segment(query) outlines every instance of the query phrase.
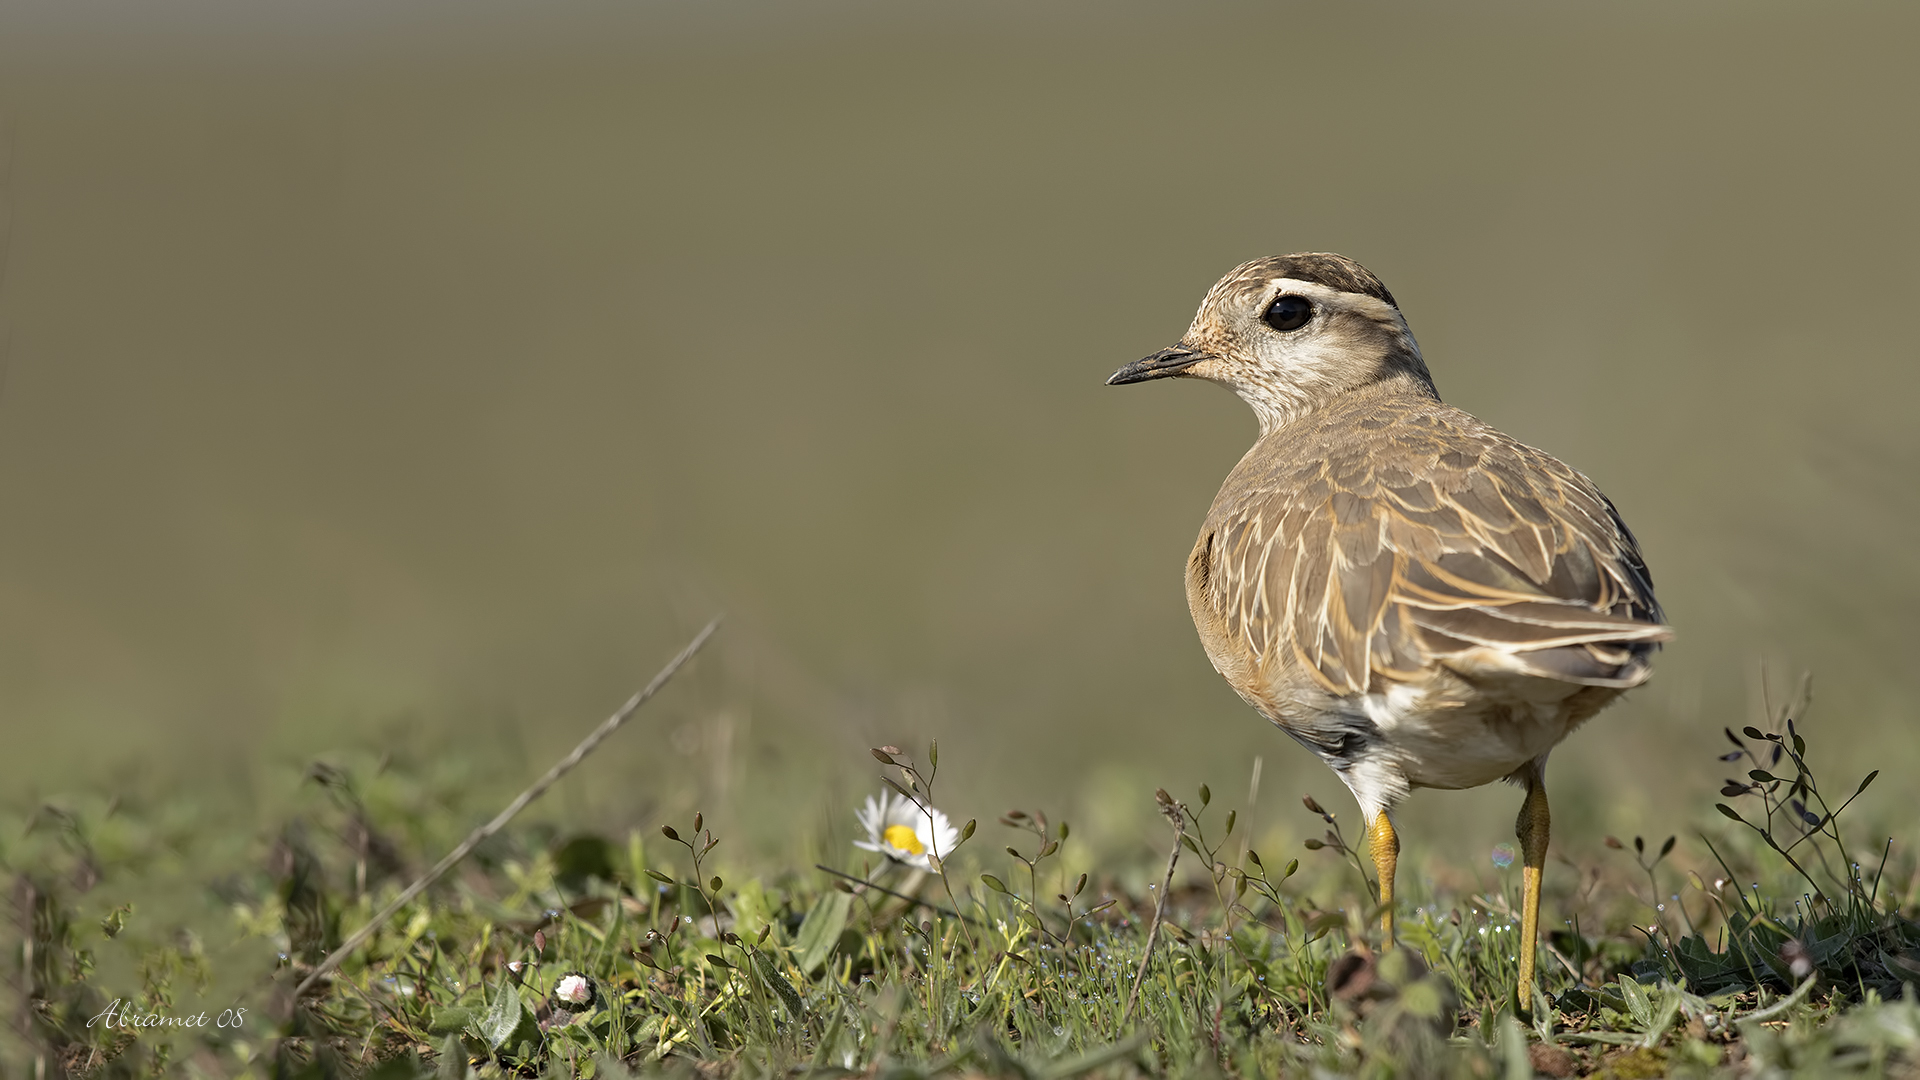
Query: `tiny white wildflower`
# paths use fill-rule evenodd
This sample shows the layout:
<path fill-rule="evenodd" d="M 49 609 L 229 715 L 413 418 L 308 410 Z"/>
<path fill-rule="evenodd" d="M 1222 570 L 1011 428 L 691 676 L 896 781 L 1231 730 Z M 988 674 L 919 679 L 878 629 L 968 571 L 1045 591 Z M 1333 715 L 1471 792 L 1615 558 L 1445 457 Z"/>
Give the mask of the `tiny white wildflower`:
<path fill-rule="evenodd" d="M 560 980 L 554 991 L 555 998 L 566 1005 L 579 1006 L 586 1005 L 592 1000 L 593 994 L 592 986 L 586 978 L 580 975 L 568 975 Z"/>
<path fill-rule="evenodd" d="M 1807 946 L 1796 939 L 1788 939 L 1779 950 L 1780 957 L 1788 963 L 1791 974 L 1796 979 L 1805 979 L 1815 970 L 1810 951 Z"/>
<path fill-rule="evenodd" d="M 855 846 L 866 850 L 879 852 L 888 858 L 923 870 L 934 869 L 933 858 L 946 858 L 959 843 L 959 832 L 951 826 L 945 814 L 932 807 L 922 808 L 910 800 L 890 792 L 882 792 L 878 798 L 869 796 L 857 816 L 867 835 L 866 840 L 855 840 Z"/>

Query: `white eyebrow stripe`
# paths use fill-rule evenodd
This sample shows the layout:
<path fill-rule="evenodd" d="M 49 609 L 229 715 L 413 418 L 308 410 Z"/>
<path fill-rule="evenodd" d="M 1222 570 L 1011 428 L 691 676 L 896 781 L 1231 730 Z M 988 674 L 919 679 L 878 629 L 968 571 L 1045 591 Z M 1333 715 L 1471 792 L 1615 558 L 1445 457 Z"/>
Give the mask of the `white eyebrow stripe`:
<path fill-rule="evenodd" d="M 1321 283 L 1294 278 L 1278 277 L 1269 279 L 1268 284 L 1275 294 L 1263 303 L 1262 308 L 1280 295 L 1298 295 L 1324 303 L 1336 301 L 1345 306 L 1382 322 L 1393 323 L 1402 321 L 1401 315 L 1394 306 L 1370 295 L 1332 288 Z"/>

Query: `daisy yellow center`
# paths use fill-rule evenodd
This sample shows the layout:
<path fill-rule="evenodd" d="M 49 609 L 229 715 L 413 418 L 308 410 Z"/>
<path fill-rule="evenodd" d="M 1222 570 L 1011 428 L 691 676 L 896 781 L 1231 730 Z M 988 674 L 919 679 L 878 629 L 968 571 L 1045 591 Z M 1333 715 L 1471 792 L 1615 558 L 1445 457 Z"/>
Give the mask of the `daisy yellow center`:
<path fill-rule="evenodd" d="M 925 853 L 925 848 L 918 838 L 914 829 L 906 825 L 895 824 L 887 827 L 883 835 L 887 844 L 896 849 L 917 855 Z"/>

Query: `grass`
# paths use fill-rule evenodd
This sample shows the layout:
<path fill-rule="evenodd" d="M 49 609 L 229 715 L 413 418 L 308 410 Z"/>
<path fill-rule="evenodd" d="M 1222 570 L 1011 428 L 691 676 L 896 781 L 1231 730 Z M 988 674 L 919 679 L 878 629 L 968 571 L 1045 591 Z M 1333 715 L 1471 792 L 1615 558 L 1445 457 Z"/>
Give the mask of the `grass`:
<path fill-rule="evenodd" d="M 530 824 L 503 829 L 446 878 L 412 898 L 295 1005 L 291 991 L 475 818 L 444 776 L 389 760 L 318 765 L 308 774 L 306 807 L 273 828 L 101 804 L 35 808 L 10 824 L 3 856 L 23 932 L 13 962 L 5 1075 L 730 1076 L 1420 1076 L 1913 1075 L 1920 1046 L 1920 928 L 1910 921 L 1916 870 L 1910 851 L 1855 845 L 1841 815 L 1873 777 L 1836 801 L 1815 777 L 1799 727 L 1783 715 L 1769 729 L 1732 733 L 1719 828 L 1681 840 L 1610 842 L 1612 862 L 1550 870 L 1549 912 L 1568 919 L 1545 946 L 1542 996 L 1529 1020 L 1514 1007 L 1517 883 L 1509 873 L 1476 890 L 1409 880 L 1399 950 L 1379 952 L 1368 877 L 1336 814 L 1303 800 L 1327 832 L 1297 859 L 1251 849 L 1236 816 L 1203 786 L 1190 801 L 1159 792 L 1167 863 L 1146 867 L 1069 861 L 1071 825 L 1028 810 L 959 830 L 966 839 L 923 870 L 889 861 L 740 868 L 701 815 L 617 838 Z M 876 749 L 882 783 L 917 806 L 937 806 L 937 746 L 917 759 L 893 747 Z M 213 918 L 155 910 L 139 889 L 168 872 Z M 204 1027 L 130 1027 L 97 1021 L 117 999 L 117 1016 L 206 1018 Z M 224 837 L 236 858 L 215 858 L 207 837 Z"/>

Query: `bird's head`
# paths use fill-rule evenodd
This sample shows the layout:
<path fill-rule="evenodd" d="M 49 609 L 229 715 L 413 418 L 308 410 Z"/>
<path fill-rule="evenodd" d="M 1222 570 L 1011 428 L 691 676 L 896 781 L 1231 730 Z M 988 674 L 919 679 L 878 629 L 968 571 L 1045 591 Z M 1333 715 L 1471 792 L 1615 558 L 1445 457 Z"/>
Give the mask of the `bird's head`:
<path fill-rule="evenodd" d="M 1212 287 L 1181 342 L 1117 370 L 1107 381 L 1114 386 L 1166 377 L 1198 377 L 1226 385 L 1249 403 L 1258 415 L 1263 435 L 1341 394 L 1384 379 L 1405 379 L 1431 395 L 1432 381 L 1414 339 L 1390 292 L 1372 273 L 1351 260 L 1335 254 L 1303 253 L 1257 259 L 1236 268 Z"/>

